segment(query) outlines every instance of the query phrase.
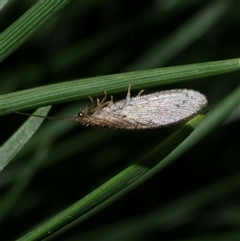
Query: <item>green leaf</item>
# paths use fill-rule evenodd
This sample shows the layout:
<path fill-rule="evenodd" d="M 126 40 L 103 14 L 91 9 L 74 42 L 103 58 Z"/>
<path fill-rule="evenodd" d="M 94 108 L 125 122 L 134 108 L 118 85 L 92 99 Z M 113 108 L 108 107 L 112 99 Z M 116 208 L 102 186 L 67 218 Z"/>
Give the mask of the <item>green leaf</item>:
<path fill-rule="evenodd" d="M 32 136 L 37 130 L 40 126 L 44 120 L 45 119 L 39 118 L 31 117 L 10 137 L 0 148 L 1 157 L 0 164 L 0 171 L 2 171 L 18 153 L 24 146 L 29 140 Z M 46 116 L 51 107 L 44 107 L 35 111 L 34 114 Z"/>
<path fill-rule="evenodd" d="M 31 36 L 43 25 L 57 12 L 70 2 L 70 0 L 64 0 L 52 1 L 44 0 L 40 0 L 33 6 L 24 14 L 10 26 L 1 33 L 0 38 L 1 43 L 0 54 L 0 63 L 24 43 Z"/>
<path fill-rule="evenodd" d="M 122 171 L 114 177 L 92 192 L 82 199 L 40 226 L 31 232 L 19 239 L 20 240 L 40 240 L 54 233 L 59 230 L 63 227 L 77 219 L 101 204 L 125 188 L 133 183 L 143 175 L 153 168 L 158 164 L 181 143 L 184 141 L 199 124 L 202 120 L 204 116 L 202 114 L 197 116 L 188 122 L 180 129 L 172 134 L 152 150 L 145 156 Z M 165 164 L 162 168 L 167 165 Z"/>
<path fill-rule="evenodd" d="M 1 115 L 22 110 L 38 108 L 39 107 L 85 98 L 89 96 L 98 96 L 102 95 L 102 89 L 106 90 L 108 94 L 116 93 L 122 91 L 126 91 L 130 82 L 132 82 L 132 89 L 138 89 L 144 87 L 158 86 L 160 85 L 169 84 L 192 80 L 198 78 L 216 75 L 240 70 L 240 59 L 235 59 L 210 62 L 170 67 L 148 70 L 139 71 L 103 76 L 71 81 L 34 88 L 3 95 L 2 98 L 2 102 Z"/>

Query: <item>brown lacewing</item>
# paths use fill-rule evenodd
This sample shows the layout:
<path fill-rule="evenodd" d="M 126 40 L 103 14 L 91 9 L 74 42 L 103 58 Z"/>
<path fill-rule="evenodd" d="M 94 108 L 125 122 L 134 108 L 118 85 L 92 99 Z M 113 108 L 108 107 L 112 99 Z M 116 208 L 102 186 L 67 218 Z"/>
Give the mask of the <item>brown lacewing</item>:
<path fill-rule="evenodd" d="M 200 112 L 207 104 L 207 100 L 205 96 L 197 91 L 189 89 L 176 89 L 165 91 L 157 92 L 145 95 L 141 95 L 144 90 L 141 90 L 136 97 L 131 97 L 130 92 L 131 84 L 130 82 L 126 98 L 122 100 L 114 103 L 112 95 L 111 100 L 107 101 L 107 96 L 106 91 L 103 90 L 105 96 L 100 102 L 97 98 L 97 104 L 94 108 L 94 103 L 93 98 L 89 97 L 92 102 L 92 106 L 83 108 L 77 115 L 68 117 L 48 117 L 18 112 L 17 113 L 25 115 L 57 120 L 74 120 L 86 126 L 90 125 L 100 127 L 119 129 L 135 130 L 146 129 L 151 129 L 158 128 L 175 124 L 190 118 Z"/>

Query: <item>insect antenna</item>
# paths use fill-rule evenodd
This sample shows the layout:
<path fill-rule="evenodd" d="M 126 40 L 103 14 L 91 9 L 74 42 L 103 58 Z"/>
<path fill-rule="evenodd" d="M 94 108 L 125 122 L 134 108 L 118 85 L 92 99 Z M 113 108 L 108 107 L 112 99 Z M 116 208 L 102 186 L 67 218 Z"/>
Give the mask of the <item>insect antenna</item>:
<path fill-rule="evenodd" d="M 31 114 L 27 113 L 19 112 L 15 112 L 15 113 L 27 116 L 30 116 L 42 118 L 52 120 L 76 120 L 76 116 L 59 117 L 44 116 Z"/>

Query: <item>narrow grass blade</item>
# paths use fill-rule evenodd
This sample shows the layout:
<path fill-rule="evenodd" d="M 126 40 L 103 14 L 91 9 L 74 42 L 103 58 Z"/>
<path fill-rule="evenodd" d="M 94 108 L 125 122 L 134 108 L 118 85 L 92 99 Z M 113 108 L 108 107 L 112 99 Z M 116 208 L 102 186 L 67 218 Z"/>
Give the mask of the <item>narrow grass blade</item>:
<path fill-rule="evenodd" d="M 0 147 L 1 158 L 0 163 L 0 171 L 2 171 L 9 163 L 14 157 L 23 147 L 37 130 L 41 124 L 41 123 L 45 120 L 41 118 L 30 117 L 10 138 Z M 51 107 L 43 107 L 34 112 L 34 114 L 46 116 Z"/>
<path fill-rule="evenodd" d="M 37 228 L 23 237 L 18 240 L 41 240 L 54 233 L 73 221 L 87 213 L 91 210 L 98 206 L 111 197 L 128 186 L 151 169 L 156 166 L 159 162 L 176 148 L 181 142 L 185 140 L 198 125 L 203 119 L 204 115 L 199 115 L 194 118 L 185 124 L 182 128 L 171 135 L 164 141 L 162 142 L 148 154 L 142 158 L 142 159 L 128 167 L 114 177 L 92 192 L 85 197 L 62 212 Z"/>
<path fill-rule="evenodd" d="M 127 90 L 129 83 L 132 82 L 132 89 L 141 89 L 144 85 L 144 88 L 148 87 L 193 80 L 193 79 L 216 75 L 240 70 L 240 58 L 220 61 L 209 62 L 179 66 L 170 67 L 148 70 L 124 73 L 90 78 L 60 83 L 30 89 L 2 95 L 2 106 L 0 115 L 4 115 L 8 113 L 44 106 L 70 101 L 76 101 L 77 99 L 86 98 L 89 96 L 95 97 L 96 96 L 102 96 L 102 89 L 106 90 L 108 94 L 111 94 Z"/>
<path fill-rule="evenodd" d="M 63 7 L 71 1 L 69 0 L 62 0 L 56 1 L 40 0 L 24 14 L 10 26 L 5 30 L 1 33 L 0 38 L 1 42 L 0 57 L 0 63 L 19 47 L 38 29 L 57 12 Z"/>

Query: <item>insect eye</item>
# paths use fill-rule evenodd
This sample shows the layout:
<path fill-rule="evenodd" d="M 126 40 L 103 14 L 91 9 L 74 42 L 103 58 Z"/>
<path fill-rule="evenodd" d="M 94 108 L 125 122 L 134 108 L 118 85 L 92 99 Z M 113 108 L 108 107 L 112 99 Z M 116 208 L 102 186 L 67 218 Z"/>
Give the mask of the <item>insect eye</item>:
<path fill-rule="evenodd" d="M 83 113 L 81 112 L 79 112 L 78 115 L 78 117 L 83 117 Z"/>

